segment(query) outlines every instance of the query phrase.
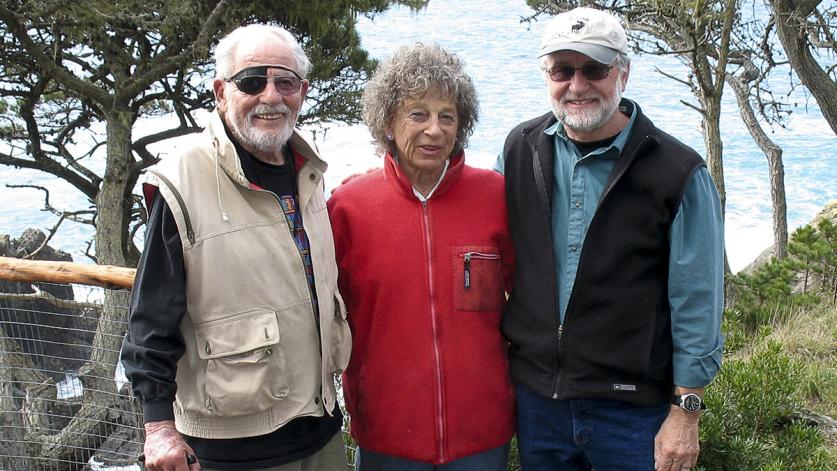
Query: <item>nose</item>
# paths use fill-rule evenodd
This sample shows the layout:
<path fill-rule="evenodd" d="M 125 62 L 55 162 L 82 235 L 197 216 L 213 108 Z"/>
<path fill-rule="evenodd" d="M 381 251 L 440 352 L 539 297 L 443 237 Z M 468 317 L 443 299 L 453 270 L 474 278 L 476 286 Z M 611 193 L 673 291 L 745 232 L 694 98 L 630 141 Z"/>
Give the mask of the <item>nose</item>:
<path fill-rule="evenodd" d="M 571 78 L 569 82 L 569 88 L 574 91 L 579 90 L 584 90 L 590 87 L 590 81 L 586 78 L 584 76 L 581 70 L 575 70 L 575 72 Z"/>
<path fill-rule="evenodd" d="M 265 88 L 260 95 L 260 100 L 265 103 L 278 103 L 284 100 L 283 96 L 276 88 L 275 83 L 272 77 L 269 77 Z"/>
<path fill-rule="evenodd" d="M 438 116 L 431 116 L 428 120 L 428 124 L 424 132 L 428 135 L 437 135 L 441 133 L 441 125 L 440 120 Z"/>

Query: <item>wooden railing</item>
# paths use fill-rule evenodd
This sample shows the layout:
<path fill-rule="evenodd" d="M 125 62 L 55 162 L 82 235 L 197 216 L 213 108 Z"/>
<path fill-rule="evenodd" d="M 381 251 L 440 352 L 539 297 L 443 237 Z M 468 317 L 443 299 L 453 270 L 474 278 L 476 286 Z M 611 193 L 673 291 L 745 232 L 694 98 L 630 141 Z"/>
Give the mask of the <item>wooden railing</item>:
<path fill-rule="evenodd" d="M 27 260 L 5 257 L 0 257 L 0 280 L 20 282 L 40 282 L 81 284 L 113 289 L 122 288 L 129 290 L 132 286 L 136 270 L 131 268 L 127 268 L 105 265 L 87 265 L 70 262 L 40 261 Z"/>

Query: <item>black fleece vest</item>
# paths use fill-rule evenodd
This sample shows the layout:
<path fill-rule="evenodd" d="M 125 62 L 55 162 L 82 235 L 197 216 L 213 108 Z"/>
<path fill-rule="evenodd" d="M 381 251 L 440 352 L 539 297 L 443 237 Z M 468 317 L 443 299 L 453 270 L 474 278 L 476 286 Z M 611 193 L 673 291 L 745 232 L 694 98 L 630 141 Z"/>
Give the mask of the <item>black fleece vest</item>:
<path fill-rule="evenodd" d="M 584 398 L 618 399 L 638 404 L 653 404 L 668 401 L 672 392 L 672 341 L 668 297 L 669 229 L 676 215 L 688 179 L 704 162 L 696 152 L 658 129 L 638 110 L 632 134 L 610 173 L 584 241 L 575 280 L 563 326 L 559 326 L 556 274 L 552 240 L 552 202 L 554 138 L 542 132 L 556 121 L 550 113 L 517 126 L 508 136 L 504 149 L 507 200 L 511 233 L 516 253 L 514 288 L 502 318 L 502 331 L 511 344 L 511 364 L 513 379 L 547 396 L 559 399 Z M 623 100 L 622 106 L 632 106 Z"/>

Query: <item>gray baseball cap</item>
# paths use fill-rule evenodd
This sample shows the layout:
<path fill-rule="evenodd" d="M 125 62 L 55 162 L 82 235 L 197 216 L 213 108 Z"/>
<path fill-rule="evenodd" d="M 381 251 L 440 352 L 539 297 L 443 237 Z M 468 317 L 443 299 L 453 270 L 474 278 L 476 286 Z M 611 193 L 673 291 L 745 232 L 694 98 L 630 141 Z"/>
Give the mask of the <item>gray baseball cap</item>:
<path fill-rule="evenodd" d="M 574 51 L 585 55 L 603 64 L 611 64 L 619 53 L 627 55 L 628 51 L 626 33 L 617 18 L 603 11 L 586 7 L 580 7 L 557 15 L 548 23 L 543 34 L 538 56 L 541 57 L 554 52 L 565 50 Z"/>

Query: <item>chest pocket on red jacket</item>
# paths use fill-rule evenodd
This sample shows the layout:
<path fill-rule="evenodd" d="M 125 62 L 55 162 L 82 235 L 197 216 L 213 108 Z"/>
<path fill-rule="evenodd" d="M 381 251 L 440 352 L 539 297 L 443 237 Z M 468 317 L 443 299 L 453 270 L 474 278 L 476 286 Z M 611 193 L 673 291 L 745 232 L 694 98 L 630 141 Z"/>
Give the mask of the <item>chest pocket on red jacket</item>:
<path fill-rule="evenodd" d="M 503 305 L 504 297 L 502 278 L 502 270 L 499 251 L 496 247 L 473 246 L 454 247 L 453 265 L 454 273 L 454 310 L 461 311 L 499 311 Z"/>

